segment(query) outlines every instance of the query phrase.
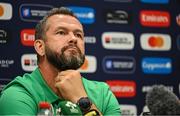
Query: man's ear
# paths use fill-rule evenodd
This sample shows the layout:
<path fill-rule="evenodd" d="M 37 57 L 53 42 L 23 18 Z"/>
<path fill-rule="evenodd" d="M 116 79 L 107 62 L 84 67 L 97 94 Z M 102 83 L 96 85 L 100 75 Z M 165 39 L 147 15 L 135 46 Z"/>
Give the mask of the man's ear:
<path fill-rule="evenodd" d="M 41 56 L 43 56 L 45 53 L 45 44 L 43 40 L 37 39 L 39 40 L 35 40 L 34 45 L 34 47 L 37 53 Z"/>

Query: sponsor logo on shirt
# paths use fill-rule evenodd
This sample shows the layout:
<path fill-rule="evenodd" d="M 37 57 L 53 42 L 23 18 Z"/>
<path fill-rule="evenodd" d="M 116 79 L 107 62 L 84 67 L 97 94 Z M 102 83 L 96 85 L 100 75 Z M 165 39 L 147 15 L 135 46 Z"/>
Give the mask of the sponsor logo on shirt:
<path fill-rule="evenodd" d="M 86 56 L 85 59 L 84 64 L 80 67 L 79 71 L 82 73 L 92 73 L 96 72 L 97 66 L 97 62 L 96 57 L 92 56 Z"/>
<path fill-rule="evenodd" d="M 140 40 L 141 45 L 142 49 L 146 50 L 155 51 L 167 51 L 171 49 L 171 39 L 170 35 L 166 34 L 162 34 L 150 33 L 145 33 L 141 35 Z"/>
<path fill-rule="evenodd" d="M 136 116 L 137 114 L 137 107 L 135 105 L 121 104 L 120 107 L 121 111 L 121 115 L 124 116 Z"/>
<path fill-rule="evenodd" d="M 0 59 L 0 67 L 3 68 L 8 68 L 12 65 L 14 64 L 14 60 L 10 59 Z"/>
<path fill-rule="evenodd" d="M 169 0 L 140 0 L 145 3 L 150 3 L 161 4 L 165 4 L 169 3 Z"/>
<path fill-rule="evenodd" d="M 104 48 L 109 49 L 124 50 L 132 50 L 134 47 L 134 37 L 132 33 L 118 32 L 104 32 L 102 35 L 102 44 Z"/>
<path fill-rule="evenodd" d="M 12 11 L 12 5 L 8 3 L 4 3 L 0 2 L 0 20 L 10 20 L 12 17 L 12 13 L 13 9 Z"/>
<path fill-rule="evenodd" d="M 42 19 L 46 14 L 47 16 L 48 11 L 52 9 L 54 7 L 49 5 L 35 4 L 22 4 L 20 7 L 19 11 L 21 20 L 31 22 L 37 22 Z"/>
<path fill-rule="evenodd" d="M 121 74 L 130 74 L 134 73 L 135 69 L 135 59 L 133 57 L 125 56 L 108 56 L 104 57 L 103 61 L 102 65 L 103 63 L 103 69 L 106 73 Z"/>
<path fill-rule="evenodd" d="M 85 36 L 84 39 L 85 39 L 85 43 L 91 44 L 95 44 L 96 42 L 96 37 L 94 36 Z"/>
<path fill-rule="evenodd" d="M 161 57 L 157 58 L 147 57 L 148 58 L 143 58 L 141 64 L 142 69 L 144 73 L 149 74 L 170 74 L 172 71 L 172 60 L 169 58 L 159 58 Z"/>
<path fill-rule="evenodd" d="M 21 65 L 23 70 L 26 71 L 32 71 L 36 69 L 37 67 L 37 59 L 36 54 L 23 54 L 21 58 Z"/>
<path fill-rule="evenodd" d="M 130 24 L 131 23 L 131 19 L 130 19 L 132 16 L 129 12 L 121 10 L 106 10 L 105 15 L 105 17 L 106 23 L 115 24 Z"/>
<path fill-rule="evenodd" d="M 4 44 L 8 43 L 10 38 L 11 38 L 10 35 L 11 37 L 10 32 L 10 31 L 6 29 L 1 29 L 0 27 L 0 44 Z"/>
<path fill-rule="evenodd" d="M 144 10 L 140 12 L 140 21 L 143 26 L 154 27 L 169 27 L 170 25 L 170 16 L 168 12 L 162 11 L 145 10 Z"/>
<path fill-rule="evenodd" d="M 110 87 L 110 88 L 117 98 L 118 97 L 122 97 L 120 98 L 124 97 L 126 98 L 129 97 L 134 97 L 136 94 L 136 83 L 133 81 L 127 81 L 113 80 L 108 80 L 107 83 Z"/>
<path fill-rule="evenodd" d="M 80 7 L 71 6 L 67 7 L 70 8 L 78 18 L 79 19 L 81 23 L 86 24 L 91 24 L 95 22 L 95 12 L 93 8 L 84 7 Z"/>
<path fill-rule="evenodd" d="M 180 26 L 180 14 L 176 16 L 176 21 L 178 26 Z"/>
<path fill-rule="evenodd" d="M 35 35 L 35 30 L 33 29 L 24 29 L 22 30 L 21 31 L 21 43 L 25 46 L 33 46 L 34 45 Z"/>

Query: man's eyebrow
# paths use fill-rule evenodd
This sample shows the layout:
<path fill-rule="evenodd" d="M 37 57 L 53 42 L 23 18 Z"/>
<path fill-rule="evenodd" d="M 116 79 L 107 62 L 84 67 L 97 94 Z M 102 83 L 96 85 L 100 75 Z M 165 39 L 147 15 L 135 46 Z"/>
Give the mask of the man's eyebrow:
<path fill-rule="evenodd" d="M 83 34 L 84 36 L 84 34 L 83 30 L 77 29 L 75 29 L 74 32 L 79 32 Z"/>
<path fill-rule="evenodd" d="M 56 28 L 55 31 L 57 31 L 61 29 L 64 30 L 69 30 L 67 28 L 60 26 Z M 76 29 L 72 31 L 75 32 L 79 32 L 83 34 L 84 34 L 84 31 L 80 29 Z"/>
<path fill-rule="evenodd" d="M 67 28 L 60 26 L 59 26 L 54 30 L 57 31 L 61 29 L 64 30 L 69 30 Z"/>

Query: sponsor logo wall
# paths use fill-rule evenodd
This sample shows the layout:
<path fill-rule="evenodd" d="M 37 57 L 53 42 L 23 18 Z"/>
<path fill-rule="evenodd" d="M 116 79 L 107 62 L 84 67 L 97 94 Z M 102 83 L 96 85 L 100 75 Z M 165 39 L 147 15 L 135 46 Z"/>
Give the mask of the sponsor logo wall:
<path fill-rule="evenodd" d="M 146 94 L 153 84 L 163 84 L 174 92 L 178 96 L 180 96 L 180 46 L 180 13 L 179 0 L 103 0 L 93 1 L 95 0 L 73 1 L 57 1 L 59 0 L 45 1 L 41 0 L 37 1 L 34 0 L 30 1 L 14 1 L 0 0 L 0 49 L 1 53 L 0 58 L 0 90 L 9 82 L 17 76 L 25 73 L 29 73 L 37 67 L 37 59 L 33 45 L 35 38 L 35 29 L 36 24 L 51 8 L 55 7 L 66 6 L 73 10 L 84 26 L 85 33 L 86 57 L 84 64 L 79 70 L 84 77 L 91 80 L 96 80 L 106 82 L 118 100 L 122 111 L 122 115 L 132 115 L 130 116 L 138 115 L 143 111 L 145 104 L 145 96 Z"/>

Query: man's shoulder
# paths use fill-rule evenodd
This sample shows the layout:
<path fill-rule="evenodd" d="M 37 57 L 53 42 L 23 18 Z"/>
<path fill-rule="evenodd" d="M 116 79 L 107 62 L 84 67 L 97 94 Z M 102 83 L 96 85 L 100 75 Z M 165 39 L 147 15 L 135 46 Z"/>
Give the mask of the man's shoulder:
<path fill-rule="evenodd" d="M 16 112 L 21 112 L 27 111 L 36 110 L 36 108 L 32 108 L 36 105 L 36 103 L 33 98 L 32 93 L 30 91 L 30 85 L 27 80 L 20 76 L 18 76 L 12 81 L 1 91 L 0 100 L 0 115 L 3 114 L 14 114 Z M 9 109 L 9 107 L 13 107 L 13 109 Z M 20 110 L 23 109 L 25 110 Z"/>
<path fill-rule="evenodd" d="M 32 73 L 26 73 L 22 76 L 19 76 L 15 77 L 12 81 L 5 86 L 1 92 L 0 98 L 2 99 L 3 98 L 13 99 L 19 101 L 17 100 L 23 101 L 23 98 L 25 102 L 26 101 L 33 99 L 36 101 L 37 101 L 41 98 L 38 96 L 43 96 L 44 94 L 42 90 L 43 90 L 39 83 L 33 78 L 37 78 L 33 76 L 32 77 Z M 41 91 L 41 93 L 40 93 L 36 91 Z M 26 100 L 27 99 L 29 100 Z"/>
<path fill-rule="evenodd" d="M 31 73 L 25 73 L 21 76 L 18 76 L 16 77 L 9 83 L 3 88 L 3 91 L 7 89 L 8 88 L 14 87 L 23 88 L 28 89 L 26 90 L 34 88 L 34 85 L 38 85 L 35 83 L 39 83 L 37 81 L 37 77 L 35 76 L 37 76 L 36 72 L 37 74 L 37 69 L 35 70 Z"/>
<path fill-rule="evenodd" d="M 30 85 L 31 84 L 30 81 L 30 74 L 27 74 L 26 72 L 26 74 L 22 76 L 18 76 L 16 77 L 9 83 L 4 87 L 3 91 L 9 88 L 14 87 L 22 87 L 22 88 Z"/>

